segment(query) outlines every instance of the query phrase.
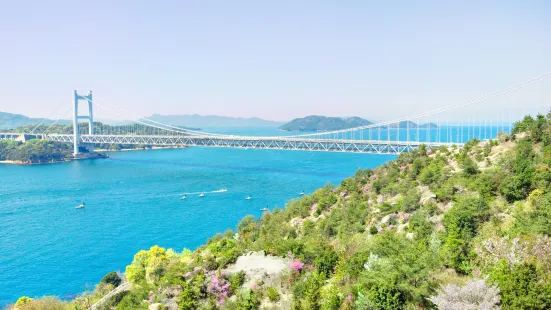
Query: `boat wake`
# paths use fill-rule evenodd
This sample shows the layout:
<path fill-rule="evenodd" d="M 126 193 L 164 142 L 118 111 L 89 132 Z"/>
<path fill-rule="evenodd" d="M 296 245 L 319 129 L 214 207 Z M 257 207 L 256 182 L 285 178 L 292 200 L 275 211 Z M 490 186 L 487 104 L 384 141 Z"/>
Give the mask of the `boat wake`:
<path fill-rule="evenodd" d="M 227 192 L 227 189 L 223 188 L 225 189 L 214 190 L 214 191 L 194 192 L 188 192 L 182 193 L 179 195 L 197 195 L 202 193 L 206 194 L 217 193 L 222 193 Z"/>

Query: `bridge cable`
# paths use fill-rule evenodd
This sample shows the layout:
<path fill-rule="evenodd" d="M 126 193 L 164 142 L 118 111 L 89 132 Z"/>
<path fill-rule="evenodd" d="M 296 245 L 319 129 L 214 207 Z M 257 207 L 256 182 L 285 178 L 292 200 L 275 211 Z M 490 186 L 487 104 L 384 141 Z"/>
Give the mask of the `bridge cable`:
<path fill-rule="evenodd" d="M 167 131 L 186 134 L 190 135 L 217 136 L 225 136 L 227 135 L 203 132 L 191 130 L 165 124 L 151 120 L 147 118 L 141 117 L 138 116 L 138 119 L 134 121 L 144 125 Z M 125 116 L 121 114 L 94 101 L 94 104 L 97 104 L 101 107 L 108 110 L 113 112 L 120 116 Z M 129 111 L 123 109 L 115 105 L 111 105 L 115 108 L 123 112 L 136 115 Z M 139 121 L 140 119 L 163 126 L 163 127 L 156 126 L 145 122 Z M 169 128 L 175 128 L 176 130 L 167 129 Z M 163 128 L 167 126 L 168 128 Z M 101 100 L 104 101 L 106 100 Z"/>
<path fill-rule="evenodd" d="M 480 102 L 493 97 L 511 92 L 526 86 L 531 85 L 549 78 L 551 76 L 551 72 L 548 72 L 526 81 L 514 85 L 491 93 L 486 95 L 480 96 L 470 100 L 454 105 L 433 110 L 415 115 L 405 118 L 396 119 L 396 120 L 382 122 L 353 128 L 330 131 L 321 134 L 324 135 L 335 133 L 340 133 L 344 132 L 355 131 L 371 128 L 379 128 L 382 126 L 394 124 L 400 122 L 432 115 L 467 106 Z M 303 137 L 316 135 L 320 133 L 313 134 L 305 134 L 289 136 L 284 137 Z"/>
<path fill-rule="evenodd" d="M 42 135 L 43 135 L 51 128 L 56 124 L 58 123 L 61 118 L 66 116 L 73 108 L 74 107 L 72 107 L 68 109 L 64 114 L 57 118 L 55 122 L 50 125 L 43 133 L 42 131 Z"/>

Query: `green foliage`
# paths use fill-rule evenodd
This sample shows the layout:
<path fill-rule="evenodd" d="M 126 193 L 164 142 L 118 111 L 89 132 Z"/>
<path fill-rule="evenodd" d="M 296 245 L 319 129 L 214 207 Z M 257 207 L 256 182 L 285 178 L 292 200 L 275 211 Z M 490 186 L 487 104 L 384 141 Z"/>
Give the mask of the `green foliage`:
<path fill-rule="evenodd" d="M 266 295 L 271 302 L 276 302 L 280 300 L 280 294 L 278 290 L 276 288 L 272 287 L 268 287 L 266 290 Z"/>
<path fill-rule="evenodd" d="M 114 286 L 115 287 L 119 286 L 122 282 L 122 280 L 116 272 L 111 272 L 107 274 L 100 280 L 100 283 L 106 284 L 110 284 Z"/>
<path fill-rule="evenodd" d="M 469 272 L 470 241 L 476 234 L 481 223 L 488 219 L 489 211 L 488 205 L 482 197 L 470 196 L 460 196 L 451 209 L 444 215 L 444 224 L 446 231 L 444 246 L 444 253 L 448 265 L 463 273 Z"/>
<path fill-rule="evenodd" d="M 474 175 L 480 172 L 479 171 L 477 164 L 469 157 L 467 156 L 460 162 L 460 166 L 463 171 L 466 175 Z"/>
<path fill-rule="evenodd" d="M 358 310 L 359 309 L 369 310 L 374 309 L 380 309 L 397 310 L 404 309 L 404 305 L 406 301 L 402 297 L 400 292 L 394 287 L 390 287 L 383 284 L 378 286 L 372 286 L 366 294 L 362 293 L 359 293 L 360 298 L 356 305 Z"/>
<path fill-rule="evenodd" d="M 374 242 L 371 246 L 371 252 L 369 257 L 364 260 L 364 270 L 359 279 L 359 283 L 369 291 L 375 286 L 375 291 L 384 295 L 390 294 L 391 295 L 415 304 L 426 305 L 426 299 L 430 294 L 435 285 L 434 281 L 429 276 L 431 272 L 438 262 L 437 254 L 430 249 L 423 243 L 413 242 L 394 232 L 385 232 L 374 237 Z"/>
<path fill-rule="evenodd" d="M 428 220 L 428 215 L 426 211 L 420 210 L 413 215 L 409 220 L 409 230 L 414 233 L 417 239 L 426 239 L 431 236 L 434 229 L 432 224 Z"/>
<path fill-rule="evenodd" d="M 237 309 L 242 310 L 247 310 L 258 309 L 258 308 L 260 304 L 260 299 L 258 295 L 254 291 L 250 290 L 245 293 L 241 294 L 238 296 L 237 305 L 238 305 Z"/>
<path fill-rule="evenodd" d="M 336 265 L 338 260 L 338 256 L 337 255 L 334 251 L 330 250 L 326 250 L 320 255 L 315 258 L 314 262 L 314 266 L 319 273 L 325 274 L 326 277 L 329 277 L 333 271 L 333 269 Z"/>
<path fill-rule="evenodd" d="M 233 292 L 237 292 L 238 289 L 244 284 L 245 280 L 245 273 L 242 271 L 235 273 L 230 276 L 229 276 L 228 280 L 230 284 L 230 290 Z"/>
<path fill-rule="evenodd" d="M 149 283 L 154 283 L 159 281 L 166 271 L 168 264 L 168 259 L 165 249 L 157 246 L 152 246 L 149 251 L 139 251 L 134 257 L 132 264 L 126 267 L 126 272 L 128 280 L 133 283 L 138 283 L 146 280 Z"/>
<path fill-rule="evenodd" d="M 491 280 L 496 281 L 499 287 L 503 309 L 548 309 L 551 304 L 551 282 L 543 277 L 542 273 L 537 270 L 536 265 L 524 263 L 514 266 L 511 271 L 507 263 L 501 263 L 491 274 Z"/>
<path fill-rule="evenodd" d="M 15 304 L 16 307 L 20 307 L 24 305 L 33 301 L 33 298 L 27 297 L 28 296 L 23 296 L 19 298 Z"/>
<path fill-rule="evenodd" d="M 326 275 L 314 272 L 306 275 L 306 277 L 296 282 L 292 288 L 293 296 L 293 303 L 294 301 L 293 309 L 320 309 L 321 303 L 320 288 L 322 287 L 325 280 L 325 276 Z"/>
<path fill-rule="evenodd" d="M 72 157 L 72 145 L 65 143 L 60 143 L 51 141 L 39 140 L 30 140 L 24 143 L 12 141 L 0 141 L 0 160 L 20 161 L 26 163 L 42 163 L 62 161 Z"/>
<path fill-rule="evenodd" d="M 500 191 L 509 202 L 512 202 L 526 198 L 531 189 L 532 181 L 535 170 L 533 160 L 535 155 L 533 150 L 532 145 L 528 139 L 522 139 L 517 142 L 514 163 L 513 161 L 512 172 L 513 174 L 506 177 L 501 184 Z"/>

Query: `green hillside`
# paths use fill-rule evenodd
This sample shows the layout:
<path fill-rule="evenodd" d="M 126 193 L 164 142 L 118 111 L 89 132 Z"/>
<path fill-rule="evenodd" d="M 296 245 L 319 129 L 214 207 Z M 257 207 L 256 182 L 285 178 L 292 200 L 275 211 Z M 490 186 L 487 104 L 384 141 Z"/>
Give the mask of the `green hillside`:
<path fill-rule="evenodd" d="M 400 155 L 397 159 L 372 170 L 361 170 L 337 186 L 328 185 L 312 194 L 289 202 L 285 209 L 267 213 L 258 220 L 248 215 L 239 224 L 236 231 L 229 230 L 213 237 L 197 250 L 180 253 L 157 247 L 138 252 L 126 269 L 125 276 L 132 286 L 100 305 L 101 309 L 426 309 L 551 309 L 551 114 L 516 122 L 512 135 L 501 134 L 498 139 L 490 141 L 470 141 L 461 149 L 428 149 L 423 147 L 416 151 Z M 112 289 L 118 278 L 112 275 L 103 279 L 95 290 L 67 303 L 51 298 L 33 300 L 21 299 L 18 309 L 85 309 Z"/>

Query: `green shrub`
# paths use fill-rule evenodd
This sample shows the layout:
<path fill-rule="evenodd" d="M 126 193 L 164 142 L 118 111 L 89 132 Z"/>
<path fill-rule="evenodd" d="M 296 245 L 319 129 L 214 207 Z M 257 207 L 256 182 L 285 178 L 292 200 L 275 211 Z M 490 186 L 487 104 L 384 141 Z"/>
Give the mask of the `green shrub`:
<path fill-rule="evenodd" d="M 278 290 L 273 287 L 268 287 L 266 291 L 266 295 L 270 301 L 275 302 L 276 302 L 280 300 L 280 294 Z"/>
<path fill-rule="evenodd" d="M 374 226 L 371 226 L 369 230 L 370 234 L 374 235 L 378 233 L 378 229 L 373 225 Z"/>
<path fill-rule="evenodd" d="M 107 274 L 100 280 L 100 283 L 106 284 L 110 284 L 114 286 L 115 287 L 119 286 L 122 282 L 122 280 L 116 272 L 111 272 Z"/>
<path fill-rule="evenodd" d="M 240 287 L 244 284 L 245 280 L 245 273 L 242 271 L 235 273 L 230 276 L 229 276 L 228 280 L 230 284 L 230 291 L 235 293 L 236 292 L 237 292 Z"/>
<path fill-rule="evenodd" d="M 260 304 L 260 299 L 254 291 L 250 290 L 245 293 L 239 295 L 238 298 L 237 303 L 238 305 L 238 309 L 243 310 L 247 310 L 258 309 L 258 308 Z"/>
<path fill-rule="evenodd" d="M 551 282 L 545 278 L 542 272 L 538 271 L 534 265 L 525 263 L 514 266 L 511 271 L 507 263 L 502 262 L 490 275 L 490 279 L 496 282 L 500 288 L 501 302 L 504 309 L 549 309 L 551 306 Z"/>

